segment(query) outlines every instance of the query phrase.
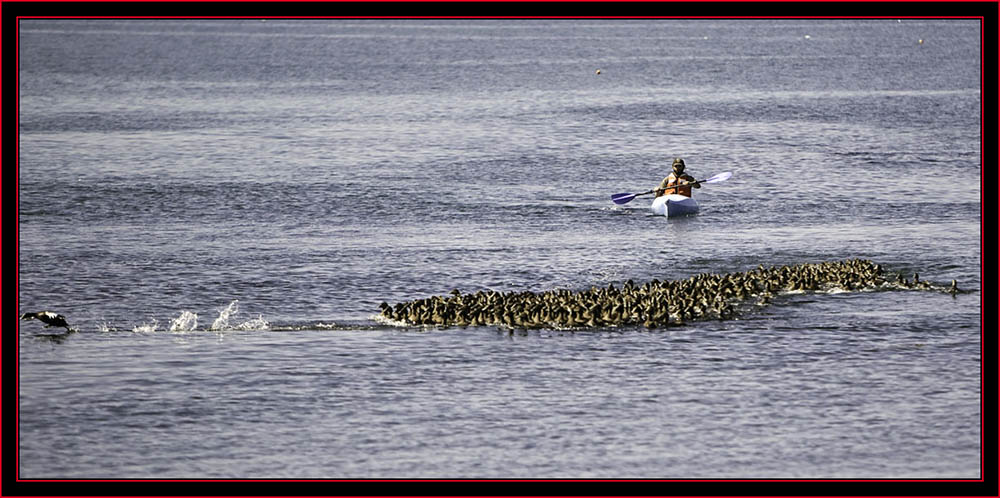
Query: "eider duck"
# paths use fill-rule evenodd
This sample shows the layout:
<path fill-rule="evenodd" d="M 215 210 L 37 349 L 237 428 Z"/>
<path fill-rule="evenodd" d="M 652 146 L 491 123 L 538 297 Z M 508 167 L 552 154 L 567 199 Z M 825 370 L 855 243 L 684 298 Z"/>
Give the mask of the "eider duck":
<path fill-rule="evenodd" d="M 32 320 L 36 319 L 46 324 L 46 328 L 54 326 L 59 327 L 64 327 L 68 330 L 71 330 L 64 316 L 50 311 L 40 311 L 42 312 L 25 313 L 20 316 L 20 320 Z"/>

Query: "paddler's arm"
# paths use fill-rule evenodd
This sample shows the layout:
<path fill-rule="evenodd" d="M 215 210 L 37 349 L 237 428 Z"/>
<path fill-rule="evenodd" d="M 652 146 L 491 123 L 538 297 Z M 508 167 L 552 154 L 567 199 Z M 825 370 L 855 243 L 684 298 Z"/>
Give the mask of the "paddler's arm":
<path fill-rule="evenodd" d="M 695 178 L 689 175 L 685 175 L 684 179 L 688 182 L 695 182 L 692 184 L 693 188 L 699 188 L 700 190 L 701 186 L 700 183 L 695 183 L 697 182 Z"/>
<path fill-rule="evenodd" d="M 667 188 L 668 178 L 664 178 L 659 185 L 655 190 L 655 196 L 658 197 L 662 196 Z M 670 187 L 671 191 L 675 187 Z"/>

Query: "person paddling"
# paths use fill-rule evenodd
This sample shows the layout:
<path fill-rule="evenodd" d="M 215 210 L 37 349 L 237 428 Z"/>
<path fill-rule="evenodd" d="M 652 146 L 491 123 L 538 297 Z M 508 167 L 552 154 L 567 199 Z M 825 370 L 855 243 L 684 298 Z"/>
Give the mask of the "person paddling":
<path fill-rule="evenodd" d="M 673 172 L 665 178 L 655 190 L 656 197 L 676 193 L 688 197 L 692 197 L 692 186 L 695 188 L 701 188 L 700 183 L 695 183 L 695 178 L 685 173 L 685 164 L 682 158 L 674 158 L 672 165 Z"/>

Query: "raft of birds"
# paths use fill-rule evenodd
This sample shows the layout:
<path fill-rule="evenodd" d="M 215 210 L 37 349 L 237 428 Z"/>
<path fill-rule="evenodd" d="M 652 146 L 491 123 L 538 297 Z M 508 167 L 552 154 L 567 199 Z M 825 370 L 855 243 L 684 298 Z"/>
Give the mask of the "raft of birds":
<path fill-rule="evenodd" d="M 739 304 L 747 302 L 768 303 L 771 297 L 781 292 L 880 289 L 940 289 L 954 294 L 959 292 L 956 280 L 948 288 L 921 281 L 917 273 L 908 281 L 902 274 L 888 275 L 881 266 L 868 260 L 853 260 L 765 268 L 763 264 L 752 271 L 724 274 L 699 274 L 683 280 L 667 281 L 654 280 L 638 285 L 628 280 L 619 289 L 612 284 L 605 288 L 594 287 L 581 291 L 557 290 L 537 293 L 484 291 L 464 295 L 455 289 L 448 295 L 402 302 L 392 306 L 384 302 L 380 306 L 382 318 L 405 325 L 454 326 L 502 326 L 519 329 L 558 328 L 584 328 L 615 326 L 641 326 L 656 328 L 682 324 L 696 320 L 734 318 Z"/>

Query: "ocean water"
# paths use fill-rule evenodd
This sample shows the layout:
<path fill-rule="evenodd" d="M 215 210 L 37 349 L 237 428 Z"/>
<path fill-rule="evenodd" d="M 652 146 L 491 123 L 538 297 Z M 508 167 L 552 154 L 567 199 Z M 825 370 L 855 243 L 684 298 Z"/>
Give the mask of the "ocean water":
<path fill-rule="evenodd" d="M 68 334 L 23 320 L 18 333 L 18 469 L 20 479 L 111 478 L 336 478 L 977 479 L 982 476 L 981 27 L 979 20 L 883 19 L 795 20 L 150 20 L 22 19 L 19 24 L 18 313 L 51 309 L 64 315 L 77 332 Z M 954 278 L 962 291 L 879 291 L 784 294 L 731 320 L 694 322 L 678 327 L 514 331 L 496 327 L 400 327 L 375 319 L 380 304 L 461 292 L 570 289 L 855 258 L 947 287 Z M 618 207 L 610 194 L 654 188 L 676 156 L 700 179 L 729 170 L 733 178 L 694 191 L 702 212 L 679 220 L 650 214 L 647 196 Z"/>

